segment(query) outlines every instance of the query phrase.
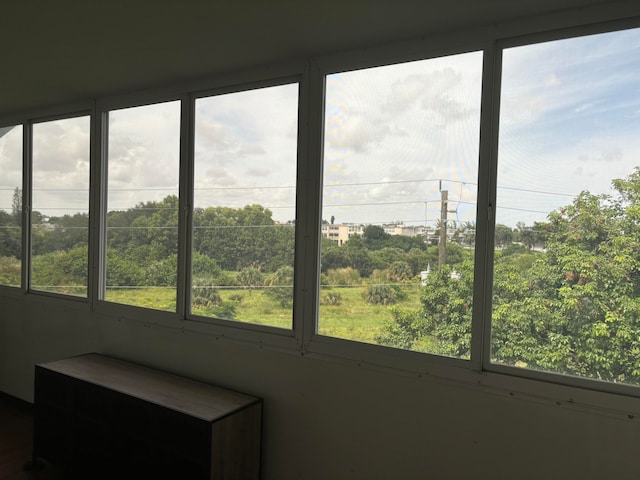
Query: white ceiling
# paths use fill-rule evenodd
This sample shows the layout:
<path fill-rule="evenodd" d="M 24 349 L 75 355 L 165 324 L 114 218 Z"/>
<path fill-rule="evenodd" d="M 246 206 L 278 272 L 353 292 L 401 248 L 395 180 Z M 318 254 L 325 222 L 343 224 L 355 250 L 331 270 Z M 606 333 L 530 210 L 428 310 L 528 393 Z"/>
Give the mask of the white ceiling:
<path fill-rule="evenodd" d="M 437 32 L 462 29 L 510 19 L 584 6 L 620 3 L 611 0 L 209 0 L 41 0 L 4 2 L 0 7 L 0 42 L 2 46 L 0 82 L 0 114 L 162 85 L 258 65 L 301 59 L 320 54 L 410 39 Z"/>

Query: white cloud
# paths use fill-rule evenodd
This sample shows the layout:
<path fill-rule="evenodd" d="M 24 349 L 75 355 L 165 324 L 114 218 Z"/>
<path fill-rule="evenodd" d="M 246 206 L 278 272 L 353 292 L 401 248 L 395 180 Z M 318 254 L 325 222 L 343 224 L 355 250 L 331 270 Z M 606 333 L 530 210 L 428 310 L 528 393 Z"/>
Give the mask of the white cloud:
<path fill-rule="evenodd" d="M 325 143 L 324 190 L 323 204 L 327 205 L 344 204 L 344 206 L 328 206 L 322 214 L 327 218 L 333 214 L 341 221 L 379 223 L 400 220 L 412 223 L 424 223 L 426 206 L 435 211 L 440 198 L 438 179 L 447 180 L 442 187 L 451 189 L 452 200 L 475 202 L 475 187 L 461 189 L 462 182 L 471 185 L 477 181 L 478 145 L 482 56 L 478 53 L 468 54 L 332 75 L 328 78 Z M 461 207 L 459 215 L 468 216 L 467 212 Z"/>

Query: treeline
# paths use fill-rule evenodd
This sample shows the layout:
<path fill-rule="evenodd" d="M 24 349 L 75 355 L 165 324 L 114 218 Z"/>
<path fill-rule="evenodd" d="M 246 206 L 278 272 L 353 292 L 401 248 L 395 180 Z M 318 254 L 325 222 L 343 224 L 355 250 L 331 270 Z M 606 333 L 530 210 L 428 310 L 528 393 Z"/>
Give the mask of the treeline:
<path fill-rule="evenodd" d="M 212 207 L 194 210 L 192 243 L 194 276 L 204 275 L 221 285 L 220 279 L 214 279 L 224 271 L 241 271 L 250 267 L 265 275 L 274 274 L 281 268 L 293 266 L 294 244 L 294 224 L 279 224 L 273 220 L 271 211 L 259 205 L 248 205 L 242 208 Z M 168 196 L 158 202 L 144 202 L 126 210 L 109 212 L 107 218 L 106 238 L 107 258 L 107 285 L 124 287 L 157 286 L 176 286 L 178 244 L 178 200 L 176 196 Z M 84 213 L 47 218 L 35 211 L 32 216 L 33 285 L 86 285 L 87 271 L 88 216 Z M 19 284 L 19 269 L 10 268 L 11 264 L 19 264 L 21 256 L 20 214 L 0 211 L 0 254 L 3 258 L 5 277 L 11 272 L 18 275 L 18 279 L 0 278 L 5 284 Z"/>
<path fill-rule="evenodd" d="M 271 211 L 259 205 L 248 205 L 241 208 L 219 207 L 197 208 L 193 213 L 193 227 L 192 238 L 194 283 L 251 286 L 270 283 L 269 277 L 294 266 L 294 222 L 280 223 L 274 221 Z M 108 212 L 106 225 L 107 285 L 115 287 L 172 286 L 176 284 L 178 232 L 178 197 L 168 196 L 160 201 L 144 202 L 125 210 Z M 322 241 L 322 271 L 325 275 L 331 270 L 351 268 L 362 278 L 370 277 L 374 271 L 393 270 L 392 279 L 399 281 L 408 280 L 438 261 L 437 246 L 427 245 L 423 238 L 389 235 L 380 226 L 368 225 L 362 236 L 354 235 L 343 247 L 328 239 Z M 88 215 L 84 213 L 47 217 L 35 211 L 32 216 L 33 285 L 67 286 L 87 284 Z M 19 283 L 21 251 L 20 208 L 11 213 L 0 211 L 0 254 L 4 263 L 2 282 L 11 284 Z M 467 249 L 450 242 L 448 249 L 449 263 L 458 263 L 467 253 Z M 8 281 L 9 270 L 18 277 Z M 9 263 L 19 266 L 12 270 Z"/>

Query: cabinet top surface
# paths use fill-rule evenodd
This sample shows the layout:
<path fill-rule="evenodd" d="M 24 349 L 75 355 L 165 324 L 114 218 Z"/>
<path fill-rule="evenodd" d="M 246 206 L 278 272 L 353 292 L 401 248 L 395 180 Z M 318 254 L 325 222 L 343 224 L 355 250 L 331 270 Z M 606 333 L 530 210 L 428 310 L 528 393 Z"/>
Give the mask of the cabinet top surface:
<path fill-rule="evenodd" d="M 214 421 L 235 411 L 259 401 L 258 398 L 200 382 L 99 354 L 89 354 L 41 364 L 37 367 L 59 373 L 147 401 L 208 421 Z"/>

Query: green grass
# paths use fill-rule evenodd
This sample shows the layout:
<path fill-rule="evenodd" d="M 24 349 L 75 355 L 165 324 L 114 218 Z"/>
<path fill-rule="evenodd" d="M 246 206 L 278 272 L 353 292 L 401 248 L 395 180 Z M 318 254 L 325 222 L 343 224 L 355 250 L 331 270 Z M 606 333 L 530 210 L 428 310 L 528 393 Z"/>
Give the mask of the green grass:
<path fill-rule="evenodd" d="M 378 305 L 367 303 L 365 297 L 367 286 L 321 288 L 320 294 L 321 300 L 327 292 L 336 292 L 340 294 L 341 300 L 339 305 L 325 305 L 321 304 L 320 309 L 318 330 L 320 334 L 328 336 L 359 341 L 369 343 L 375 343 L 375 336 L 383 332 L 384 326 L 392 319 L 391 308 L 396 307 L 412 310 L 416 310 L 420 307 L 419 296 L 419 285 L 406 284 L 402 289 L 407 298 L 392 305 Z"/>
<path fill-rule="evenodd" d="M 410 310 L 418 310 L 420 306 L 420 285 L 412 283 L 401 286 L 406 298 L 393 305 L 376 305 L 366 302 L 364 297 L 367 286 L 341 287 L 322 288 L 320 294 L 321 299 L 327 292 L 340 294 L 340 303 L 336 305 L 320 305 L 319 333 L 328 336 L 370 343 L 375 343 L 375 336 L 383 332 L 384 326 L 392 319 L 391 308 L 395 306 Z M 260 325 L 264 325 L 287 329 L 292 328 L 292 308 L 282 306 L 263 291 L 237 288 L 239 289 L 221 289 L 219 292 L 224 302 L 232 302 L 236 308 L 235 320 Z M 175 290 L 162 288 L 141 288 L 108 290 L 106 299 L 112 302 L 162 310 L 174 311 L 176 302 Z M 215 307 L 194 309 L 195 314 L 206 316 L 214 316 Z"/>
<path fill-rule="evenodd" d="M 122 304 L 167 311 L 175 311 L 176 307 L 176 292 L 174 288 L 151 287 L 146 288 L 126 289 L 108 289 L 105 297 L 106 301 Z"/>

